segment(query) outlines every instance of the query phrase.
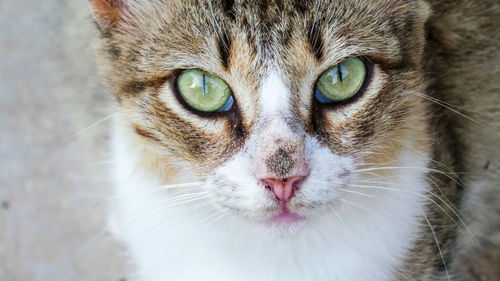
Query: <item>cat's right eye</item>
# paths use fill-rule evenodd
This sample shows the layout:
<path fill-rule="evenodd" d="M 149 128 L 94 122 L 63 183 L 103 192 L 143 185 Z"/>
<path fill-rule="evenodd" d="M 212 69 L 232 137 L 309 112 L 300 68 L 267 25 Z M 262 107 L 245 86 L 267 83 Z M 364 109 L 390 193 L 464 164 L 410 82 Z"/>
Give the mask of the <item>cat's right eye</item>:
<path fill-rule="evenodd" d="M 316 100 L 321 103 L 327 103 L 344 102 L 355 96 L 361 89 L 365 82 L 367 75 L 367 69 L 365 64 L 362 59 L 355 57 L 354 58 L 350 58 L 327 70 L 319 79 L 316 86 L 315 95 Z"/>
<path fill-rule="evenodd" d="M 230 88 L 222 79 L 208 72 L 196 69 L 188 69 L 190 70 L 185 70 L 178 76 L 176 84 L 181 97 L 190 108 L 205 113 L 229 111 L 231 109 L 234 102 Z"/>

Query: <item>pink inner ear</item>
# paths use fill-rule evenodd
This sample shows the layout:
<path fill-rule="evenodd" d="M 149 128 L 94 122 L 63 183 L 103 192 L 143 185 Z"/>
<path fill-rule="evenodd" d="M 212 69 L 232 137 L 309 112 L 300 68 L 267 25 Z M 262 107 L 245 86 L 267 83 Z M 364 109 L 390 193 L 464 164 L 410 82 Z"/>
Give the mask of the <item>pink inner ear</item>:
<path fill-rule="evenodd" d="M 122 15 L 123 9 L 127 7 L 125 0 L 90 0 L 91 4 L 93 7 L 97 16 L 112 23 L 114 23 L 120 20 Z"/>

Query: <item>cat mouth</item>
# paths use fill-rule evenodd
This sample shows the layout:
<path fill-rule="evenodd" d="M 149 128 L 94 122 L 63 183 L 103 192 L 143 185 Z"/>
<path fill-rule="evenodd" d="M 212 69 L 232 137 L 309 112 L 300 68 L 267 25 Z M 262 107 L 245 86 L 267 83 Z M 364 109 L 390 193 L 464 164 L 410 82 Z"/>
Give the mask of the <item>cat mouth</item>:
<path fill-rule="evenodd" d="M 269 221 L 273 224 L 294 224 L 302 221 L 306 218 L 302 216 L 289 210 L 286 206 L 283 206 L 278 214 L 271 217 Z"/>

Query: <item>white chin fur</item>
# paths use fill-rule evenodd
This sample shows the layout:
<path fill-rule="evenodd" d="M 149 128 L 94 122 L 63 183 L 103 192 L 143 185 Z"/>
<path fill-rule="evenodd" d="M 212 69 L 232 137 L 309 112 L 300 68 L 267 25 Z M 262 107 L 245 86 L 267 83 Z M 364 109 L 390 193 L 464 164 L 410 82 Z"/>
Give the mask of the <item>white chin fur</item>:
<path fill-rule="evenodd" d="M 140 281 L 259 281 L 330 280 L 353 281 L 389 281 L 411 246 L 418 231 L 418 217 L 422 215 L 423 203 L 416 194 L 424 194 L 428 187 L 424 180 L 424 169 L 405 169 L 384 186 L 405 190 L 409 192 L 371 191 L 372 197 L 360 197 L 356 203 L 364 208 L 343 204 L 336 210 L 341 219 L 333 213 L 326 215 L 321 219 L 311 221 L 296 234 L 282 236 L 270 235 L 259 227 L 235 218 L 223 217 L 209 206 L 200 206 L 198 201 L 182 204 L 161 205 L 168 195 L 153 188 L 161 184 L 157 178 L 134 166 L 140 149 L 128 144 L 116 133 L 114 141 L 114 173 L 116 192 L 112 206 L 113 219 L 116 223 L 113 227 L 113 232 L 128 247 L 130 256 L 136 266 L 136 272 Z M 421 157 L 408 152 L 399 158 L 399 166 L 424 167 L 428 163 Z"/>

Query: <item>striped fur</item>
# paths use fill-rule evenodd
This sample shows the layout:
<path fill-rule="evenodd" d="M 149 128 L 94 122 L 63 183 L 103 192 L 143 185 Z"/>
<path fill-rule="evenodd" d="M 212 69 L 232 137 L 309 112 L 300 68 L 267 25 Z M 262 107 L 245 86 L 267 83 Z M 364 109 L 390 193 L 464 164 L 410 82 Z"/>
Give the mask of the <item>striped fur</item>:
<path fill-rule="evenodd" d="M 115 168 L 118 234 L 129 248 L 140 280 L 346 280 L 473 280 L 479 276 L 468 251 L 484 256 L 478 243 L 490 245 L 497 250 L 500 242 L 488 236 L 498 228 L 499 208 L 483 203 L 485 196 L 497 199 L 499 147 L 499 107 L 499 5 L 493 1 L 358 1 L 306 1 L 104 0 L 91 0 L 101 34 L 99 54 L 103 73 L 123 112 L 116 122 L 114 136 Z M 198 114 L 180 101 L 174 81 L 181 69 L 198 68 L 214 73 L 229 84 L 236 102 L 228 113 Z M 313 100 L 315 82 L 325 70 L 349 57 L 362 57 L 368 65 L 369 76 L 362 93 L 349 103 L 324 105 Z M 276 227 L 263 223 L 280 208 L 259 180 L 265 176 L 287 178 L 303 171 L 307 176 L 289 205 L 289 209 L 305 217 L 305 222 Z M 204 182 L 193 189 L 176 188 L 163 193 L 154 190 L 154 186 L 192 182 Z M 471 227 L 477 228 L 480 241 L 471 238 Z M 487 129 L 468 120 L 469 116 L 487 125 Z M 172 205 L 161 202 L 182 202 L 182 196 L 193 201 Z M 197 201 L 193 191 L 206 195 Z M 211 221 L 214 213 L 224 219 Z M 129 226 L 131 216 L 140 218 Z M 481 172 L 485 177 L 469 176 Z M 472 114 L 462 108 L 481 112 Z M 203 231 L 203 236 L 189 234 Z M 471 221 L 479 218 L 481 225 Z"/>

